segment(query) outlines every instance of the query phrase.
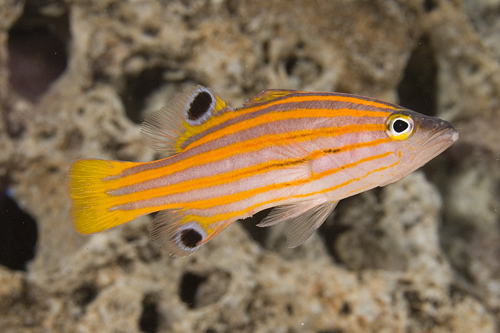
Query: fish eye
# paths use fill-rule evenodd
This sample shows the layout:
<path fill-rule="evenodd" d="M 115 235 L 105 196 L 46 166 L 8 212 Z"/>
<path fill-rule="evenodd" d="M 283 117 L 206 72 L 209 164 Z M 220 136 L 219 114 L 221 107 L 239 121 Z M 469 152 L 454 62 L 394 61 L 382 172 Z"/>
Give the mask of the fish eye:
<path fill-rule="evenodd" d="M 414 130 L 414 121 L 410 116 L 401 114 L 394 114 L 389 117 L 386 126 L 386 132 L 391 139 L 398 140 L 405 140 L 409 138 L 413 134 Z"/>

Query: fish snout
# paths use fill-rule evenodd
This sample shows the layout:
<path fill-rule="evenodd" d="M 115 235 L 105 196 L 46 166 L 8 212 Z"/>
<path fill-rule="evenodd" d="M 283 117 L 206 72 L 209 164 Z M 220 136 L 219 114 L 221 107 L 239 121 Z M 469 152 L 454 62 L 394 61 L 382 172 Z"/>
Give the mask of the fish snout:
<path fill-rule="evenodd" d="M 447 138 L 452 142 L 457 141 L 459 137 L 459 133 L 450 122 L 434 117 L 426 117 L 424 116 L 419 122 L 420 127 L 425 131 L 429 133 L 434 137 L 436 135 L 444 139 Z"/>

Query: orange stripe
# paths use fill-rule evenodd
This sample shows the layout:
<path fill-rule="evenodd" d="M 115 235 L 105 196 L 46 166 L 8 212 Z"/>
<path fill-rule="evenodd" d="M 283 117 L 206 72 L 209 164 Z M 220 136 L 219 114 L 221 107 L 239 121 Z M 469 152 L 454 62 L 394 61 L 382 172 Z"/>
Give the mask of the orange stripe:
<path fill-rule="evenodd" d="M 391 165 L 375 169 L 366 173 L 363 177 L 355 178 L 349 180 L 345 182 L 323 190 L 309 193 L 306 194 L 294 195 L 290 197 L 279 198 L 275 198 L 264 202 L 258 203 L 239 211 L 235 211 L 228 213 L 222 214 L 218 214 L 213 216 L 207 217 L 203 217 L 201 221 L 199 216 L 191 215 L 185 215 L 182 220 L 186 222 L 188 221 L 197 220 L 206 230 L 210 224 L 230 219 L 235 217 L 242 216 L 247 213 L 259 208 L 260 207 L 269 205 L 283 201 L 289 199 L 293 199 L 306 198 L 314 195 L 327 193 L 341 188 L 348 185 L 353 182 L 361 180 L 376 172 L 382 171 L 393 167 L 399 164 L 399 160 Z"/>
<path fill-rule="evenodd" d="M 336 136 L 348 133 L 354 133 L 368 131 L 378 131 L 385 130 L 385 124 L 370 124 L 368 125 L 349 125 L 341 127 L 325 128 L 310 130 L 306 130 L 284 133 L 265 135 L 245 141 L 235 143 L 219 148 L 211 150 L 195 156 L 188 157 L 173 164 L 135 173 L 116 179 L 109 180 L 109 190 L 116 190 L 122 187 L 136 184 L 153 179 L 164 177 L 177 172 L 183 171 L 189 168 L 198 166 L 228 158 L 232 156 L 260 150 L 270 146 L 286 145 L 290 142 L 299 142 L 313 140 L 319 137 L 328 136 Z M 159 161 L 154 161 L 147 164 L 157 163 Z M 165 160 L 172 157 L 167 157 Z"/>
<path fill-rule="evenodd" d="M 329 101 L 343 103 L 341 102 L 369 106 L 382 109 L 399 110 L 396 106 L 389 105 L 373 101 L 370 101 L 352 96 L 341 96 L 337 95 L 331 96 L 326 96 L 311 95 L 307 96 L 297 96 L 284 98 L 276 101 L 271 101 L 259 106 L 251 107 L 243 107 L 235 110 L 235 112 L 227 112 L 215 117 L 208 127 L 216 126 L 224 122 L 240 116 L 258 111 L 279 104 L 290 104 L 302 102 L 306 102 Z M 330 109 L 331 113 L 337 110 Z M 206 130 L 208 128 L 204 127 L 202 131 Z M 307 92 L 296 92 L 299 93 L 309 93 Z"/>
<path fill-rule="evenodd" d="M 309 118 L 323 118 L 346 117 L 386 117 L 391 113 L 389 112 L 366 111 L 344 108 L 340 109 L 307 109 L 306 113 L 303 109 L 271 112 L 249 119 L 232 124 L 212 133 L 206 135 L 193 142 L 184 148 L 185 150 L 193 148 L 225 136 L 233 134 L 257 126 L 282 120 Z M 211 123 L 209 129 L 216 125 Z M 184 142 L 187 138 L 185 139 L 180 140 Z"/>
<path fill-rule="evenodd" d="M 136 201 L 139 195 L 142 201 L 168 195 L 183 193 L 190 191 L 205 189 L 215 186 L 225 184 L 254 176 L 275 170 L 297 165 L 318 157 L 323 154 L 328 154 L 329 149 L 315 151 L 302 158 L 296 158 L 284 160 L 278 160 L 270 161 L 220 174 L 201 178 L 193 179 L 184 182 L 157 188 L 126 194 L 120 196 L 120 205 L 126 205 Z M 339 153 L 360 148 L 372 147 L 391 141 L 387 138 L 355 144 L 348 145 L 335 149 L 335 153 Z"/>
<path fill-rule="evenodd" d="M 215 198 L 200 200 L 188 203 L 183 207 L 188 208 L 203 209 L 226 204 L 229 202 L 233 202 L 240 201 L 261 193 L 284 188 L 285 187 L 290 187 L 302 185 L 322 178 L 333 174 L 345 169 L 351 168 L 363 163 L 386 157 L 394 153 L 391 151 L 385 153 L 364 158 L 357 161 L 349 163 L 337 168 L 326 170 L 317 174 L 313 174 L 307 179 L 302 179 L 291 182 L 273 184 L 241 192 Z"/>
<path fill-rule="evenodd" d="M 258 188 L 237 193 L 227 195 L 216 198 L 200 200 L 187 203 L 182 203 L 182 211 L 190 209 L 205 209 L 226 204 L 229 202 L 233 203 L 237 201 L 240 201 L 261 193 L 281 189 L 287 187 L 299 186 L 335 173 L 344 169 L 351 168 L 363 163 L 382 158 L 394 153 L 392 152 L 387 152 L 382 154 L 372 156 L 361 159 L 356 162 L 346 164 L 339 168 L 327 170 L 323 172 L 313 175 L 307 179 L 303 179 L 295 181 L 268 185 Z M 199 221 L 204 227 L 211 223 L 221 221 L 233 217 L 237 217 L 252 210 L 267 204 L 293 198 L 305 197 L 328 192 L 346 185 L 355 180 L 358 180 L 365 177 L 351 180 L 345 183 L 324 190 L 290 197 L 278 198 L 268 201 L 256 204 L 243 210 L 224 214 L 220 214 L 209 217 L 203 217 L 203 221 Z M 179 206 L 179 203 L 175 204 L 168 204 L 156 207 L 147 207 L 129 211 L 132 212 L 136 211 L 138 216 L 154 211 L 175 208 Z M 374 172 L 380 169 L 376 169 Z M 371 173 L 370 171 L 367 175 Z M 184 220 L 188 221 L 189 219 Z"/>

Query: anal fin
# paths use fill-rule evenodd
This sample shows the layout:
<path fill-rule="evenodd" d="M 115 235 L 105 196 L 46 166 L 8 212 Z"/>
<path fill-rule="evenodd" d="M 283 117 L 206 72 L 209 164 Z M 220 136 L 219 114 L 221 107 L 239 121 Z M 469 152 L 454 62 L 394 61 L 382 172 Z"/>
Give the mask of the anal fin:
<path fill-rule="evenodd" d="M 149 228 L 150 237 L 161 249 L 176 257 L 183 257 L 191 255 L 194 251 L 213 238 L 230 224 L 224 222 L 207 224 L 202 223 L 203 217 L 196 216 L 188 214 L 190 212 L 173 209 L 160 211 L 156 216 L 152 224 Z"/>

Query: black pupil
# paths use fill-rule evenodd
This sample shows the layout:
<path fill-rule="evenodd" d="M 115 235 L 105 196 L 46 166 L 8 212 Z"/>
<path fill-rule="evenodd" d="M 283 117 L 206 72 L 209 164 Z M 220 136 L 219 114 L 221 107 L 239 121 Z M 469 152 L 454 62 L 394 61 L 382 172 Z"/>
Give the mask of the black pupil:
<path fill-rule="evenodd" d="M 408 129 L 409 125 L 406 121 L 401 120 L 397 119 L 393 124 L 393 128 L 396 133 L 401 133 Z"/>
<path fill-rule="evenodd" d="M 180 239 L 183 244 L 187 247 L 192 248 L 196 247 L 198 244 L 202 239 L 202 235 L 197 231 L 193 229 L 188 229 L 181 231 Z"/>
<path fill-rule="evenodd" d="M 209 110 L 212 103 L 212 98 L 210 94 L 208 92 L 202 91 L 195 97 L 191 103 L 190 107 L 188 111 L 188 115 L 189 119 L 194 120 L 196 120 L 200 118 Z"/>

